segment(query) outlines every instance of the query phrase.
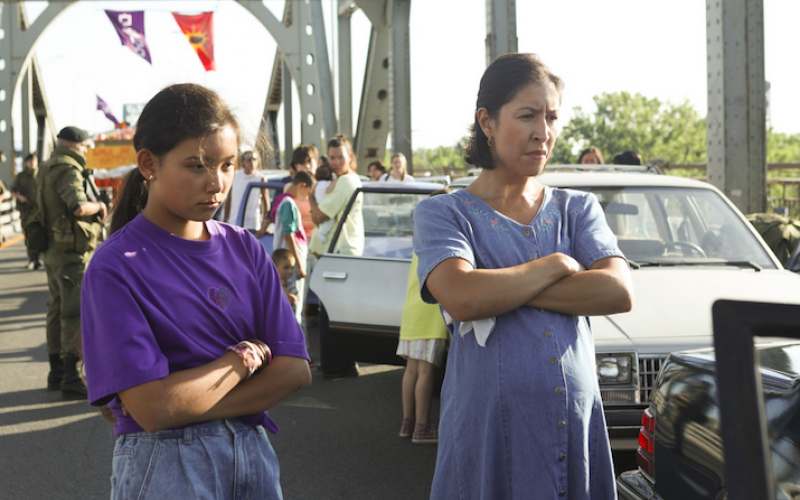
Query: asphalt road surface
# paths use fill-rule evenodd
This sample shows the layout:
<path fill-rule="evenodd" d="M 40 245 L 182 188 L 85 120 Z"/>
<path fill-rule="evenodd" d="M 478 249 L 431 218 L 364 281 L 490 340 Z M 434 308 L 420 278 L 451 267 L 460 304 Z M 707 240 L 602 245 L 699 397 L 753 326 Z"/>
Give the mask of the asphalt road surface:
<path fill-rule="evenodd" d="M 63 401 L 59 392 L 49 392 L 44 389 L 48 367 L 45 351 L 45 323 L 47 292 L 45 272 L 24 269 L 27 261 L 23 241 L 0 248 L 0 499 L 108 499 L 110 489 L 110 464 L 113 442 L 112 425 L 84 401 Z M 281 463 L 282 483 L 285 498 L 322 500 L 357 499 L 407 500 L 428 498 L 435 463 L 436 445 L 416 445 L 397 436 L 402 419 L 400 388 L 403 371 L 400 367 L 375 365 L 361 367 L 361 377 L 326 382 L 315 369 L 311 387 L 291 397 L 269 412 L 281 430 L 271 440 Z M 318 357 L 316 332 L 312 329 L 311 357 Z M 630 456 L 626 456 L 620 470 L 634 468 Z M 438 421 L 439 401 L 436 397 L 433 403 L 434 422 Z"/>

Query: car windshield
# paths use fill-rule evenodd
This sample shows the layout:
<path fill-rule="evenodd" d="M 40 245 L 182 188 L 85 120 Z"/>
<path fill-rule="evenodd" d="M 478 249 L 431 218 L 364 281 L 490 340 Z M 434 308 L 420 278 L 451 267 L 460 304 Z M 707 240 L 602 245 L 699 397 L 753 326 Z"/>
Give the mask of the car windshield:
<path fill-rule="evenodd" d="M 365 236 L 365 247 L 363 256 L 368 257 L 398 258 L 411 259 L 413 251 L 413 239 L 414 225 L 413 214 L 416 203 L 430 196 L 426 194 L 415 194 L 380 192 L 362 192 L 363 204 L 362 208 Z"/>
<path fill-rule="evenodd" d="M 714 264 L 753 265 L 764 268 L 776 268 L 763 245 L 731 207 L 719 194 L 711 190 L 686 188 L 616 187 L 610 188 L 591 187 L 582 189 L 594 192 L 604 209 L 609 226 L 618 238 L 619 246 L 627 258 L 642 265 L 695 265 Z"/>

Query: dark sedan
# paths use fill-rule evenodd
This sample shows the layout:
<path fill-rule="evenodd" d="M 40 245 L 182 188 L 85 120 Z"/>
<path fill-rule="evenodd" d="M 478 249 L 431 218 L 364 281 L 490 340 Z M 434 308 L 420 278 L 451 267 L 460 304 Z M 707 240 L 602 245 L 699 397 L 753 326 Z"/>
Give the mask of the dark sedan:
<path fill-rule="evenodd" d="M 669 355 L 660 373 L 651 403 L 643 416 L 637 460 L 640 469 L 623 473 L 618 479 L 619 498 L 625 500 L 677 499 L 684 500 L 716 500 L 728 497 L 720 422 L 720 410 L 713 348 Z M 800 499 L 800 342 L 776 344 L 764 344 L 756 346 L 763 388 L 765 416 L 776 495 L 776 499 Z"/>

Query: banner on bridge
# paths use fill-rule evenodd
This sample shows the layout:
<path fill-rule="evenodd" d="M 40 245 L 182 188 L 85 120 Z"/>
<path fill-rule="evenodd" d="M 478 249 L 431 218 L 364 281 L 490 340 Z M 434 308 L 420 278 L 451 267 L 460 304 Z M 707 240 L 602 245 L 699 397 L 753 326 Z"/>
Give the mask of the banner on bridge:
<path fill-rule="evenodd" d="M 200 59 L 206 71 L 215 71 L 216 69 L 213 50 L 214 46 L 213 41 L 213 12 L 207 12 L 196 15 L 183 15 L 173 12 L 173 16 Z"/>
<path fill-rule="evenodd" d="M 106 13 L 117 32 L 123 45 L 128 47 L 131 51 L 145 59 L 148 63 L 152 64 L 149 49 L 146 42 L 144 32 L 144 11 L 117 11 L 105 10 Z"/>

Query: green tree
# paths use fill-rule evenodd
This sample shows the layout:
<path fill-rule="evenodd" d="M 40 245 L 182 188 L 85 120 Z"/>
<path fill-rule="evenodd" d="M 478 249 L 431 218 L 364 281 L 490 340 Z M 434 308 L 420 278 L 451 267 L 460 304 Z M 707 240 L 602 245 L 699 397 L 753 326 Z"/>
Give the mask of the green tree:
<path fill-rule="evenodd" d="M 591 145 L 599 148 L 609 164 L 614 154 L 626 150 L 634 150 L 640 153 L 645 162 L 664 161 L 671 163 L 704 163 L 706 158 L 705 121 L 687 101 L 679 105 L 648 98 L 638 93 L 634 95 L 627 92 L 596 95 L 594 99 L 596 112 L 587 112 L 576 106 L 574 116 L 563 128 L 554 150 L 552 163 L 575 163 L 581 150 Z"/>
<path fill-rule="evenodd" d="M 800 134 L 788 135 L 790 134 L 774 132 L 771 128 L 767 133 L 767 163 L 796 163 L 800 162 Z"/>
<path fill-rule="evenodd" d="M 414 151 L 413 159 L 415 171 L 429 171 L 436 175 L 444 173 L 444 167 L 453 167 L 457 169 L 464 169 L 468 166 L 463 156 L 463 149 L 465 144 L 466 138 L 462 138 L 455 146 L 440 146 L 432 149 L 420 148 Z"/>

